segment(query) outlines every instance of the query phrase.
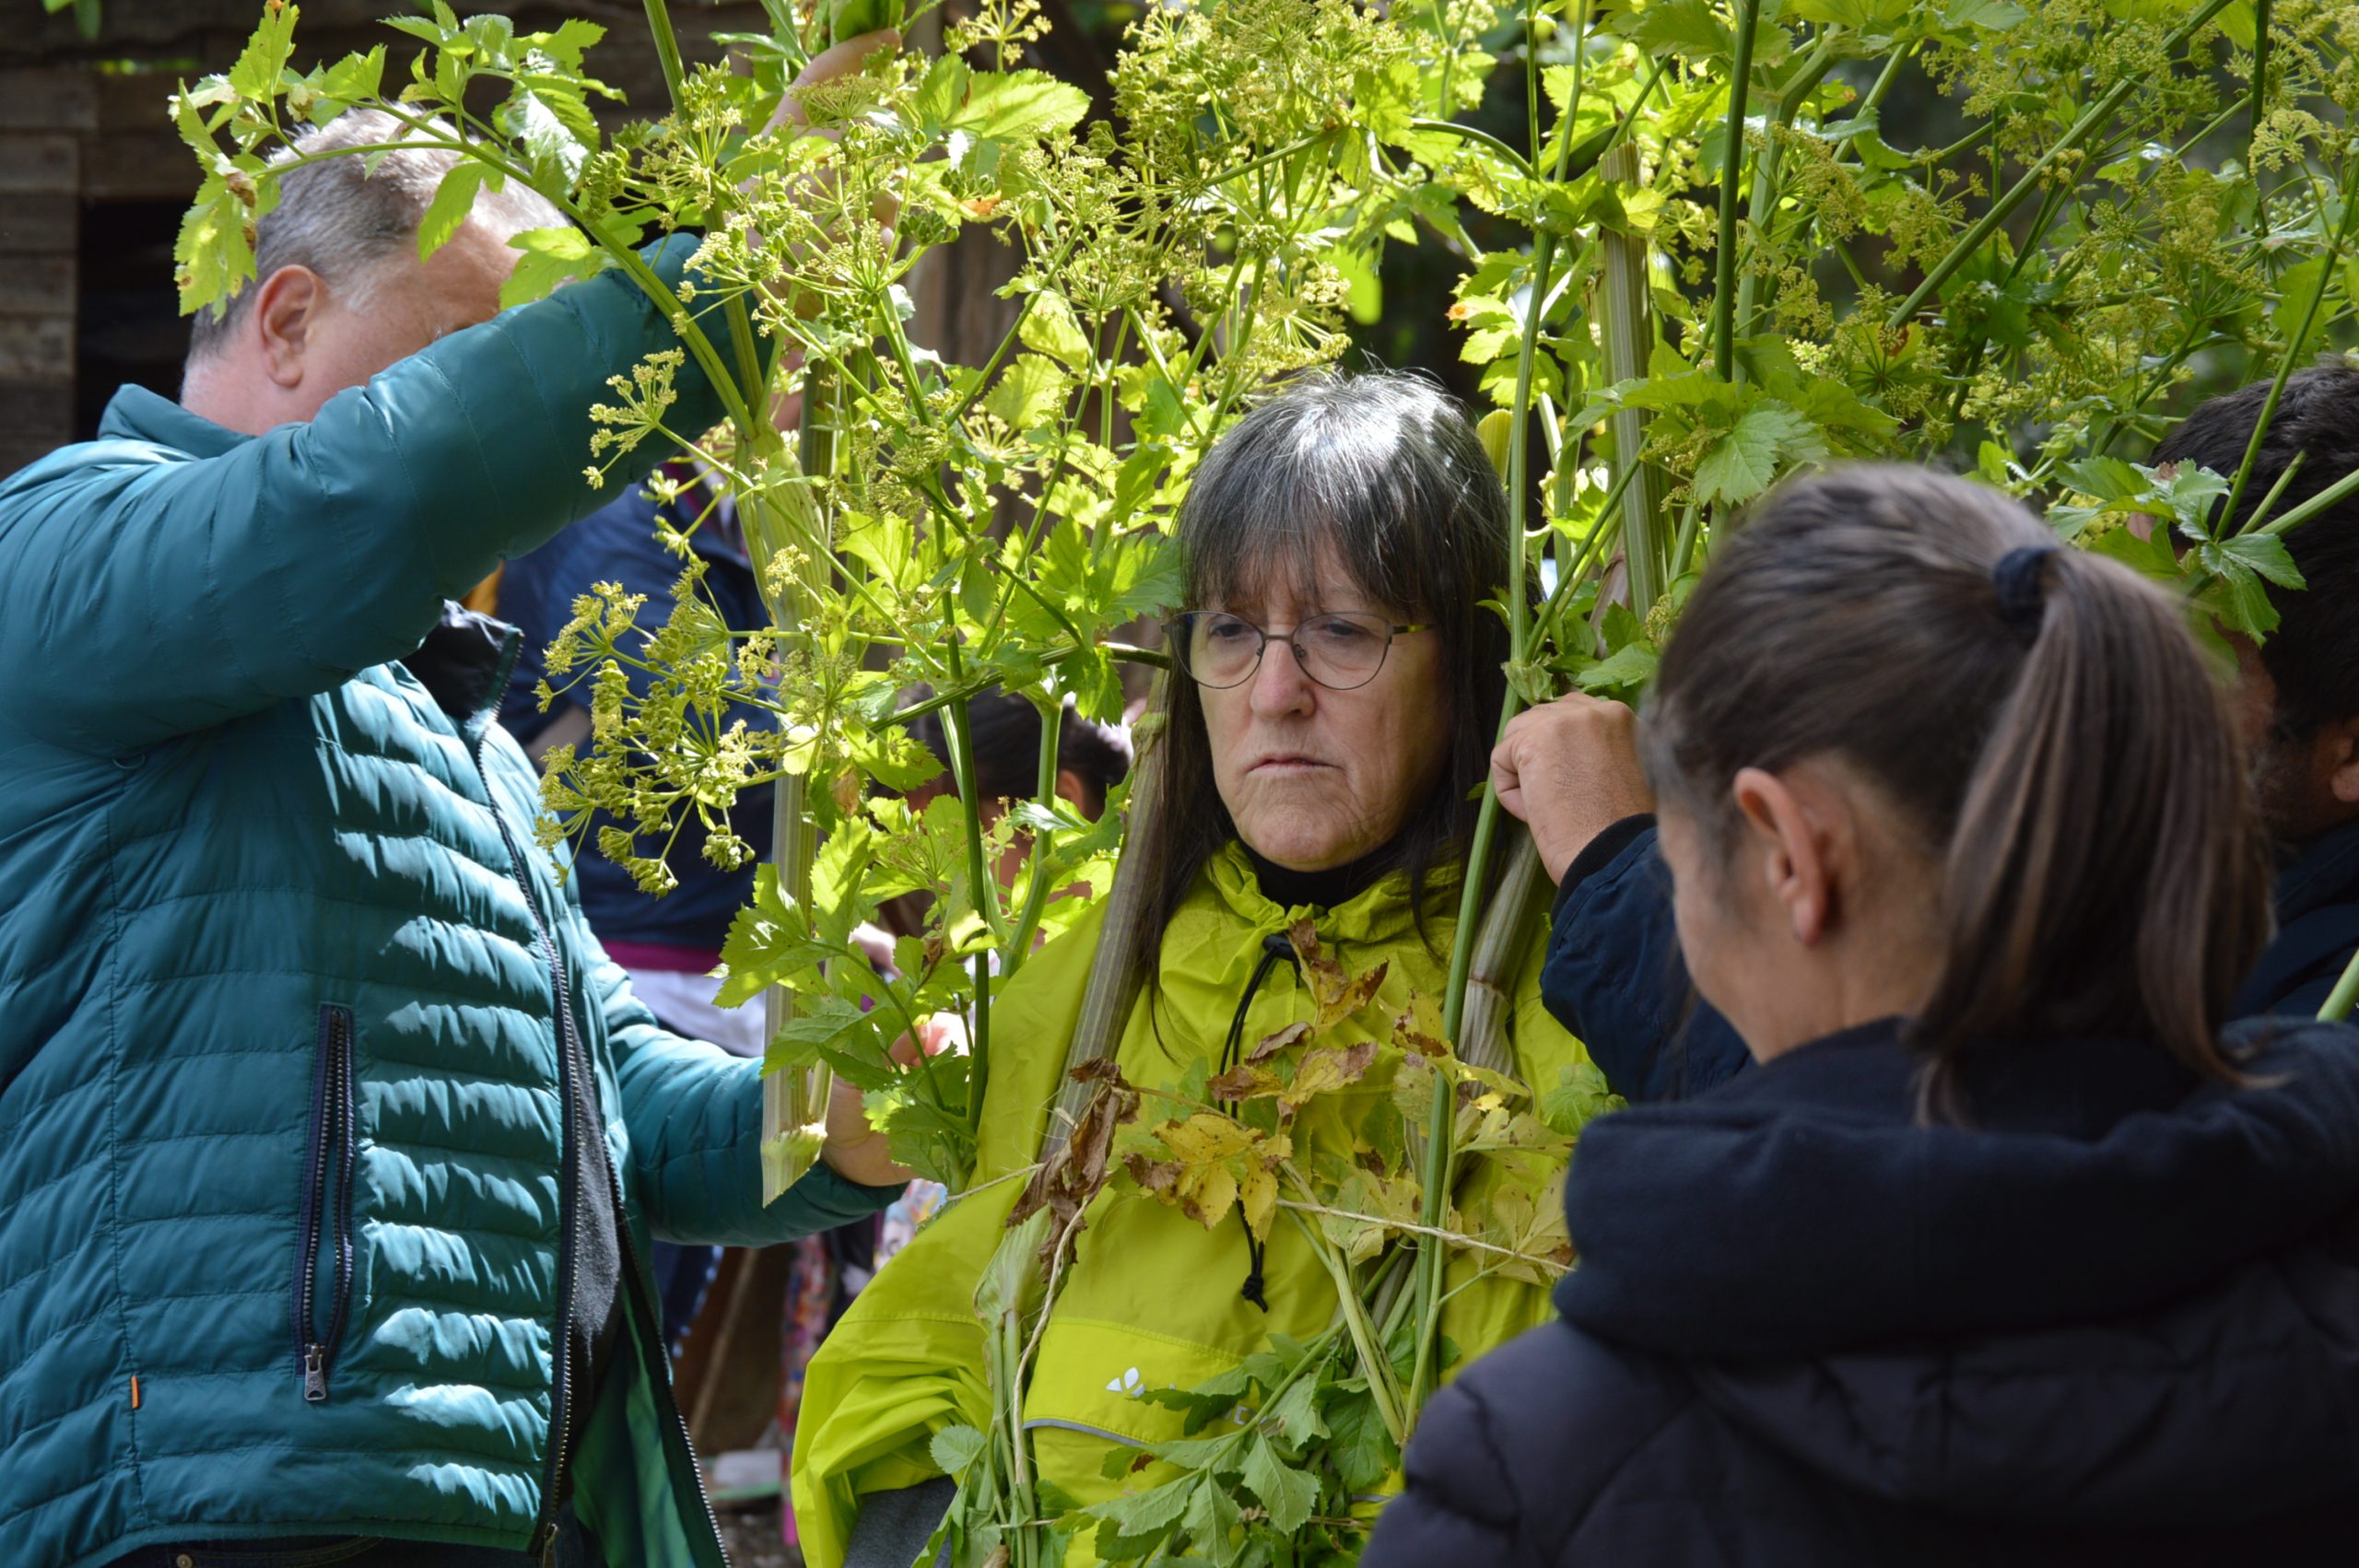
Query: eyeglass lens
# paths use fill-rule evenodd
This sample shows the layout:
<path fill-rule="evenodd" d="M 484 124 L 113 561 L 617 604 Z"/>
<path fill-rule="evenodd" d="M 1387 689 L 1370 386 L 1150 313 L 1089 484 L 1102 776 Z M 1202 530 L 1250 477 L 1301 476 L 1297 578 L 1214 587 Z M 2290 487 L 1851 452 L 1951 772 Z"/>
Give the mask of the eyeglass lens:
<path fill-rule="evenodd" d="M 1242 684 L 1255 673 L 1269 641 L 1289 641 L 1307 676 L 1333 689 L 1350 689 L 1371 681 L 1383 662 L 1391 638 L 1391 624 L 1373 614 L 1325 613 L 1303 620 L 1292 632 L 1275 637 L 1240 617 L 1219 613 L 1200 613 L 1190 618 L 1181 646 L 1186 671 L 1202 685 L 1217 689 Z"/>

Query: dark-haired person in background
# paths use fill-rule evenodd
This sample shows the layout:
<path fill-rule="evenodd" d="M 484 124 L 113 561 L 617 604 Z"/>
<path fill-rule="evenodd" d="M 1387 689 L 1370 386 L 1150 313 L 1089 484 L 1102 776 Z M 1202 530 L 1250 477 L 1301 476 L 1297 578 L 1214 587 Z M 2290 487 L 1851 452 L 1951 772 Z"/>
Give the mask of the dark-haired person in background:
<path fill-rule="evenodd" d="M 1624 706 L 1574 695 L 1518 717 L 1494 759 L 1503 804 L 1530 823 L 1545 865 L 1559 885 L 1544 988 L 1551 1009 L 1582 1039 L 1616 1090 L 1636 1101 L 1697 1094 L 1746 1066 L 1744 1046 L 1724 1017 L 1695 997 L 1671 927 L 1669 879 L 1658 843 L 1651 795 L 1637 763 L 1634 715 Z M 2283 536 L 2307 587 L 2267 590 L 2283 621 L 2261 647 L 2239 643 L 2235 707 L 2278 866 L 2273 896 L 2279 932 L 2235 996 L 2231 1016 L 2314 1016 L 2359 943 L 2359 497 L 2337 504 Z M 2259 451 L 2236 521 L 2248 519 L 2298 455 L 2303 460 L 2275 507 L 2280 516 L 2359 468 L 2359 370 L 2333 365 L 2292 377 Z M 2153 463 L 2194 463 L 2231 476 L 2237 470 L 2269 391 L 2265 382 L 2206 402 L 2154 450 Z"/>
<path fill-rule="evenodd" d="M 1639 734 L 1675 887 L 1676 933 L 1698 988 L 1734 1024 L 1757 1065 L 1704 1096 L 1606 1116 L 1586 1129 L 1566 1178 L 1568 1230 L 1581 1263 L 1555 1290 L 1561 1317 L 1475 1363 L 1428 1404 L 1405 1457 L 1406 1490 L 1379 1516 L 1364 1567 L 2085 1568 L 2090 1564 L 2349 1563 L 2359 1530 L 2359 1048 L 2347 1025 L 2225 1020 L 2270 932 L 2268 853 L 2229 711 L 2170 595 L 2107 558 L 2071 549 L 1997 490 L 1912 469 L 1840 470 L 1773 493 L 1708 568 L 1666 649 Z"/>

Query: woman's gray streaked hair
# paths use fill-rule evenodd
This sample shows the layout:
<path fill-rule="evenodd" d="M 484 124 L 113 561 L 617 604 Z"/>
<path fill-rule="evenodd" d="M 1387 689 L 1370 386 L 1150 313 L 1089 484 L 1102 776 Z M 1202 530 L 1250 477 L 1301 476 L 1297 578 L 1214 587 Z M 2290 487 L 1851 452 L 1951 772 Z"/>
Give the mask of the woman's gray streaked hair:
<path fill-rule="evenodd" d="M 1483 603 L 1504 593 L 1510 544 L 1507 501 L 1500 479 L 1459 404 L 1432 380 L 1411 373 L 1320 374 L 1297 380 L 1248 415 L 1207 453 L 1182 507 L 1176 534 L 1188 557 L 1188 606 L 1245 607 L 1281 582 L 1314 603 L 1321 556 L 1328 552 L 1358 593 L 1356 603 L 1320 605 L 1328 610 L 1373 610 L 1431 626 L 1443 652 L 1435 742 L 1448 755 L 1440 778 L 1386 851 L 1391 867 L 1408 870 L 1418 906 L 1428 872 L 1464 853 L 1502 700 L 1508 638 L 1499 614 Z M 1160 771 L 1152 821 L 1135 825 L 1152 890 L 1147 929 L 1158 936 L 1206 861 L 1237 833 L 1215 789 L 1201 698 L 1194 683 L 1176 673 L 1164 683 L 1156 704 L 1167 718 L 1153 756 Z"/>
<path fill-rule="evenodd" d="M 414 132 L 382 111 L 354 110 L 299 137 L 272 160 L 279 164 L 319 154 L 342 153 L 288 170 L 278 177 L 278 203 L 255 226 L 256 282 L 290 264 L 307 267 L 360 309 L 391 266 L 416 263 L 418 228 L 444 176 L 463 156 L 440 147 L 398 146 Z M 525 229 L 565 225 L 564 216 L 543 196 L 511 181 L 497 193 L 487 189 L 476 199 L 471 217 L 504 240 Z M 190 357 L 193 360 L 215 352 L 244 316 L 255 290 L 252 283 L 214 309 L 198 310 L 192 320 Z M 369 155 L 342 149 L 395 145 L 370 171 Z M 435 135 L 453 135 L 440 122 L 428 122 Z"/>

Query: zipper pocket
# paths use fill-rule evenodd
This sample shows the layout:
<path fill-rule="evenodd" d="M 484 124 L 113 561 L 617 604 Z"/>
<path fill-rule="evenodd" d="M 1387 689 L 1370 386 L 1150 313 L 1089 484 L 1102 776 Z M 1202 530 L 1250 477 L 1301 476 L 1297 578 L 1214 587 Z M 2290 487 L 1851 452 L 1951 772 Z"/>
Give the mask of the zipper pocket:
<path fill-rule="evenodd" d="M 355 1146 L 353 1015 L 348 1008 L 326 1004 L 320 1009 L 313 1080 L 311 1141 L 299 1243 L 299 1258 L 292 1316 L 299 1376 L 304 1400 L 315 1403 L 326 1400 L 335 1353 L 347 1320 L 354 1274 L 353 1221 Z M 323 1245 L 334 1251 L 330 1306 L 323 1324 L 319 1314 L 319 1266 Z"/>

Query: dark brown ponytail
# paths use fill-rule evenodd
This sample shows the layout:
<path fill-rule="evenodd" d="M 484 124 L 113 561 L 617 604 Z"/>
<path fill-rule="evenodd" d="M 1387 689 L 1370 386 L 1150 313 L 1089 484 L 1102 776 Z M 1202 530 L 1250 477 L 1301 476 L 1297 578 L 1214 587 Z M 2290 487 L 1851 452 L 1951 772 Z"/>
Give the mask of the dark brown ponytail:
<path fill-rule="evenodd" d="M 1647 756 L 1657 788 L 1709 829 L 1733 830 L 1728 782 L 1747 765 L 1777 769 L 1813 755 L 1839 755 L 1889 792 L 1941 859 L 1942 968 L 1910 1036 L 1928 1054 L 1927 1105 L 1955 1116 L 1955 1065 L 1978 1042 L 2013 1037 L 2103 1035 L 2150 1039 L 2201 1075 L 2234 1078 L 2216 1041 L 2231 996 L 2270 937 L 2269 860 L 2224 702 L 2170 596 L 2112 561 L 2067 548 L 2018 504 L 1985 486 L 1912 469 L 1860 466 L 1786 486 L 1762 501 L 1697 587 L 1664 659 L 1647 712 Z"/>

